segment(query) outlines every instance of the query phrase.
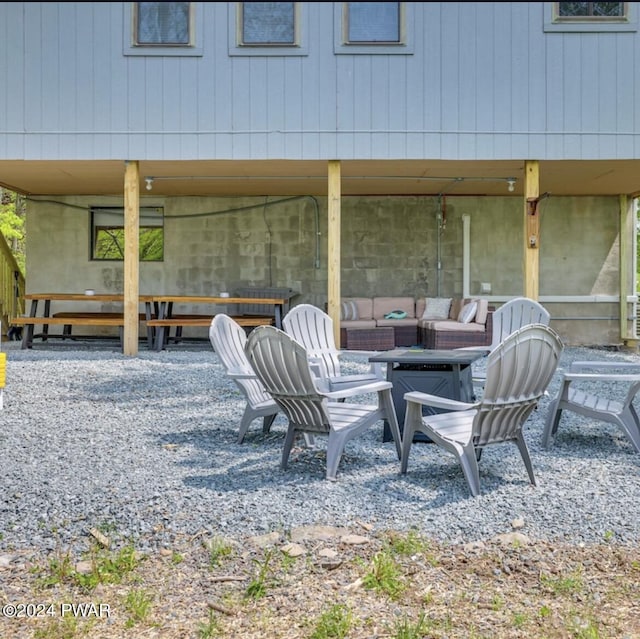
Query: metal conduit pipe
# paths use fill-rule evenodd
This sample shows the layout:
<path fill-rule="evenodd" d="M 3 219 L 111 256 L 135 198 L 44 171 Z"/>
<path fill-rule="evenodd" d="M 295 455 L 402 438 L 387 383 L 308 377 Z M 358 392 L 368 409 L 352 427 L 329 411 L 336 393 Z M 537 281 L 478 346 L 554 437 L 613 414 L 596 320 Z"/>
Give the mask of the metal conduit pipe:
<path fill-rule="evenodd" d="M 442 234 L 444 230 L 446 222 L 443 201 L 444 196 L 441 192 L 438 197 L 438 207 L 436 216 L 437 224 L 437 250 L 436 257 L 437 261 L 436 266 L 436 297 L 441 297 L 441 282 L 442 260 Z"/>

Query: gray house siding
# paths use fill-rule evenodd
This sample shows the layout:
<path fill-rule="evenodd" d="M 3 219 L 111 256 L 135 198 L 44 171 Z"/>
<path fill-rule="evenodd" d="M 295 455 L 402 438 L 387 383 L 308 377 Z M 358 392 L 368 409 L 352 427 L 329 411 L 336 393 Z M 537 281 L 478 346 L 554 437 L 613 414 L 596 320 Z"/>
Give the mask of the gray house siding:
<path fill-rule="evenodd" d="M 5 159 L 456 159 L 624 159 L 640 157 L 639 124 L 634 110 L 640 96 L 640 49 L 638 32 L 561 33 L 544 31 L 544 3 L 411 3 L 411 53 L 396 56 L 334 53 L 334 4 L 303 3 L 306 56 L 230 56 L 229 13 L 235 11 L 235 3 L 196 3 L 202 27 L 202 56 L 125 55 L 125 19 L 130 3 L 0 3 L 0 83 L 13 89 L 2 97 L 0 158 Z"/>

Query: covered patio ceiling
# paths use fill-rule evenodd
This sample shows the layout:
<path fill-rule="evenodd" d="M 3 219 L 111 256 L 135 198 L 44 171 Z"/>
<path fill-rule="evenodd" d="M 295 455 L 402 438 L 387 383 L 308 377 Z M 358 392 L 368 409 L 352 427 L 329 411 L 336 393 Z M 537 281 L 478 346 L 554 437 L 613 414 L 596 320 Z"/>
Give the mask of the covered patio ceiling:
<path fill-rule="evenodd" d="M 327 195 L 327 162 L 280 160 L 260 161 L 224 160 L 148 161 L 141 160 L 140 165 L 140 195 L 168 196 L 238 196 Z M 444 161 L 410 160 L 360 161 L 348 160 L 341 163 L 341 195 L 480 195 L 489 196 L 522 195 L 524 184 L 524 161 Z M 123 194 L 125 163 L 117 160 L 53 161 L 6 161 L 0 161 L 0 186 L 25 195 L 102 195 L 119 196 Z M 595 161 L 573 160 L 569 161 L 540 161 L 540 193 L 581 196 L 594 195 L 640 194 L 640 160 Z M 510 178 L 515 178 L 513 191 L 508 190 Z M 151 190 L 146 190 L 147 178 L 151 178 Z"/>

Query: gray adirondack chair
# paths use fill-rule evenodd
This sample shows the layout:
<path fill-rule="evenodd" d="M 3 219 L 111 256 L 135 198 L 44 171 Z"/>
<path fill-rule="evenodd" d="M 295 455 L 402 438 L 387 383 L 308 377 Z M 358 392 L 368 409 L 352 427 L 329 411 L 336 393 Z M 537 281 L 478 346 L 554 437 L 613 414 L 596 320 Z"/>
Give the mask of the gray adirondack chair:
<path fill-rule="evenodd" d="M 328 390 L 336 390 L 354 387 L 384 379 L 380 365 L 371 365 L 369 373 L 343 375 L 340 359 L 340 351 L 336 348 L 333 327 L 333 321 L 329 315 L 317 307 L 309 304 L 299 304 L 292 308 L 285 316 L 282 323 L 284 331 L 292 337 L 304 347 L 308 354 L 312 367 L 316 368 L 318 376 L 323 378 L 328 385 Z"/>
<path fill-rule="evenodd" d="M 493 325 L 492 342 L 490 346 L 490 350 L 494 349 L 507 337 L 515 331 L 524 326 L 532 324 L 538 324 L 549 325 L 550 321 L 550 313 L 538 302 L 532 299 L 525 297 L 517 297 L 508 301 L 497 309 L 492 315 Z"/>
<path fill-rule="evenodd" d="M 550 325 L 550 314 L 538 301 L 525 297 L 517 297 L 508 301 L 492 313 L 492 340 L 489 346 L 475 346 L 463 347 L 461 349 L 491 352 L 507 337 L 513 332 L 529 324 L 537 324 Z"/>
<path fill-rule="evenodd" d="M 568 410 L 593 419 L 614 424 L 620 427 L 630 441 L 636 452 L 640 452 L 640 420 L 632 402 L 640 391 L 640 364 L 628 362 L 579 361 L 571 364 L 569 371 L 563 373 L 559 392 L 550 404 L 541 442 L 546 449 L 550 447 L 556 435 L 563 410 Z M 627 388 L 624 399 L 620 401 L 614 400 L 603 392 L 599 394 L 584 389 L 584 382 L 590 383 L 592 388 L 594 383 L 600 385 L 607 383 L 624 384 Z"/>
<path fill-rule="evenodd" d="M 473 497 L 481 493 L 478 462 L 481 450 L 490 445 L 512 442 L 517 445 L 531 481 L 535 485 L 534 472 L 522 430 L 524 424 L 544 393 L 556 370 L 563 348 L 562 342 L 556 333 L 546 325 L 532 324 L 515 331 L 500 343 L 488 356 L 487 374 L 484 393 L 481 400 L 473 403 L 465 403 L 419 392 L 406 393 L 407 411 L 404 423 L 401 472 L 406 473 L 414 432 L 419 431 L 427 435 L 432 441 L 452 453 L 458 458 Z M 422 415 L 423 406 L 450 411 L 431 415 Z"/>
<path fill-rule="evenodd" d="M 246 400 L 246 406 L 240 421 L 237 443 L 242 443 L 252 421 L 258 418 L 263 418 L 263 432 L 268 433 L 280 409 L 272 397 L 267 393 L 247 359 L 244 350 L 247 339 L 245 330 L 226 314 L 218 314 L 213 317 L 209 330 L 209 338 L 212 346 L 219 358 L 229 378 L 233 380 Z"/>
<path fill-rule="evenodd" d="M 339 463 L 346 443 L 385 418 L 390 426 L 399 459 L 400 455 L 401 438 L 391 393 L 392 384 L 384 380 L 336 391 L 328 391 L 319 388 L 318 380 L 312 370 L 307 353 L 303 346 L 285 332 L 271 326 L 257 327 L 249 336 L 246 345 L 247 358 L 267 391 L 275 400 L 289 420 L 289 424 L 281 459 L 281 468 L 286 469 L 290 452 L 296 435 L 300 433 L 315 435 L 324 434 L 328 436 L 327 446 L 326 479 L 335 480 Z M 367 393 L 377 394 L 377 405 L 343 402 L 330 400 L 346 399 Z"/>
<path fill-rule="evenodd" d="M 492 340 L 490 346 L 479 346 L 463 347 L 467 350 L 486 351 L 487 354 L 494 350 L 502 341 L 512 333 L 526 325 L 535 324 L 550 325 L 550 314 L 541 304 L 534 300 L 526 297 L 517 297 L 508 301 L 492 313 Z M 485 373 L 473 370 L 473 381 L 480 387 L 485 383 Z"/>

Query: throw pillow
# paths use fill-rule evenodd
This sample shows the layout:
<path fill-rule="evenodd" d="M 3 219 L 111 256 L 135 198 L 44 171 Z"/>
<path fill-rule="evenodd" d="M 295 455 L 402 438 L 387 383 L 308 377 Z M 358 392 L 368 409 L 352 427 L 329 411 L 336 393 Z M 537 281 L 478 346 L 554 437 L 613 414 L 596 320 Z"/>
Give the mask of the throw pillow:
<path fill-rule="evenodd" d="M 452 300 L 452 298 L 431 298 L 427 297 L 425 300 L 425 310 L 421 319 L 444 320 L 448 319 Z"/>
<path fill-rule="evenodd" d="M 358 308 L 356 302 L 352 300 L 341 302 L 341 311 L 340 320 L 359 320 L 359 315 Z"/>
<path fill-rule="evenodd" d="M 388 313 L 383 317 L 386 319 L 405 319 L 407 316 L 407 312 L 400 310 L 395 310 Z"/>
<path fill-rule="evenodd" d="M 478 307 L 477 305 L 476 315 L 474 319 L 475 322 L 481 324 L 485 325 L 487 321 L 488 309 L 488 300 L 484 298 L 478 298 L 474 301 L 477 301 Z"/>
<path fill-rule="evenodd" d="M 463 306 L 458 316 L 458 322 L 466 324 L 472 322 L 475 317 L 477 309 L 477 302 L 469 302 Z"/>

